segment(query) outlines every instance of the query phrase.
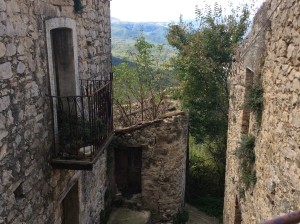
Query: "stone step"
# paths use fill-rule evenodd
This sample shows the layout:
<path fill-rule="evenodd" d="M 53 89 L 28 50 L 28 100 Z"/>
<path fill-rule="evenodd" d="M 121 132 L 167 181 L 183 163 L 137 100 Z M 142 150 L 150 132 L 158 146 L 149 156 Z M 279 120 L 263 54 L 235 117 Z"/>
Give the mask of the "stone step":
<path fill-rule="evenodd" d="M 208 215 L 201 211 L 200 211 L 196 208 L 190 205 L 186 204 L 186 208 L 189 214 L 189 219 L 187 223 L 188 224 L 219 224 L 219 222 L 217 218 L 208 216 Z"/>
<path fill-rule="evenodd" d="M 124 197 L 119 193 L 115 195 L 115 202 L 118 202 L 116 203 L 122 206 L 115 206 L 117 207 L 121 207 L 128 208 L 134 210 L 141 210 L 142 206 L 142 198 L 141 194 L 136 194 L 132 195 L 129 197 Z"/>
<path fill-rule="evenodd" d="M 146 224 L 150 223 L 150 219 L 151 213 L 148 211 L 139 211 L 133 210 L 126 208 L 116 208 L 118 209 L 114 209 L 111 214 L 109 219 L 108 224 Z"/>

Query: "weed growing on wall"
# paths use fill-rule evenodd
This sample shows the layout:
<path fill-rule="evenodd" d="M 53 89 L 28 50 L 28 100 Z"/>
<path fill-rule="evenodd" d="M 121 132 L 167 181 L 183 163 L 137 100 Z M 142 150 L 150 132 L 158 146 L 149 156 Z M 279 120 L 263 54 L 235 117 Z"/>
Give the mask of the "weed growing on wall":
<path fill-rule="evenodd" d="M 246 135 L 244 136 L 243 136 L 239 146 L 236 150 L 235 154 L 240 160 L 241 176 L 242 180 L 247 188 L 252 184 L 256 184 L 256 173 L 254 169 L 255 157 L 255 153 L 254 149 L 255 145 L 255 136 L 251 135 Z"/>
<path fill-rule="evenodd" d="M 257 118 L 258 123 L 262 122 L 261 121 L 262 114 L 263 108 L 263 88 L 260 82 L 256 82 L 258 83 L 255 83 L 251 86 L 249 94 L 247 95 L 245 100 L 244 107 L 249 109 L 253 112 L 254 112 Z"/>

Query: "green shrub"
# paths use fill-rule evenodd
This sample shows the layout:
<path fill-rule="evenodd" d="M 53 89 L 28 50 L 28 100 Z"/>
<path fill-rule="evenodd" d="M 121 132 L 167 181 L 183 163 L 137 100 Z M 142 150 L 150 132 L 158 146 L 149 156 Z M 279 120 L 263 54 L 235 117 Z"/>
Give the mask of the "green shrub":
<path fill-rule="evenodd" d="M 246 97 L 244 105 L 244 107 L 249 109 L 256 114 L 259 123 L 261 120 L 261 119 L 263 108 L 263 88 L 260 82 L 256 82 L 258 83 L 254 83 L 251 87 L 249 93 Z"/>
<path fill-rule="evenodd" d="M 251 163 L 255 162 L 255 154 L 254 150 L 255 144 L 255 136 L 251 135 L 244 135 L 241 140 L 240 145 L 237 149 L 235 153 L 236 155 L 239 159 L 243 159 L 248 161 Z"/>
<path fill-rule="evenodd" d="M 225 140 L 215 139 L 212 141 L 208 140 L 201 144 L 196 144 L 194 137 L 190 137 L 189 144 L 189 173 L 187 183 L 187 202 L 191 198 L 198 196 L 203 197 L 207 196 L 218 197 L 223 197 L 224 195 L 225 162 L 226 156 L 226 145 Z"/>
<path fill-rule="evenodd" d="M 255 184 L 257 179 L 256 176 L 256 172 L 251 169 L 247 168 L 249 167 L 244 168 L 246 167 L 242 168 L 243 172 L 242 173 L 242 180 L 247 187 L 248 187 L 252 184 Z"/>
<path fill-rule="evenodd" d="M 247 187 L 249 187 L 251 183 L 255 184 L 256 182 L 256 173 L 254 169 L 253 169 L 255 161 L 255 153 L 254 149 L 255 145 L 255 136 L 251 135 L 246 135 L 244 136 L 243 136 L 239 146 L 236 150 L 235 154 L 240 160 L 241 176 L 242 180 L 246 186 Z"/>
<path fill-rule="evenodd" d="M 214 139 L 214 141 L 208 140 L 200 144 L 196 144 L 195 139 L 191 137 L 189 146 L 190 148 L 189 173 L 187 181 L 186 197 L 186 201 L 200 210 L 211 216 L 213 216 L 222 221 L 223 207 L 224 188 L 225 170 L 226 148 L 226 139 Z"/>

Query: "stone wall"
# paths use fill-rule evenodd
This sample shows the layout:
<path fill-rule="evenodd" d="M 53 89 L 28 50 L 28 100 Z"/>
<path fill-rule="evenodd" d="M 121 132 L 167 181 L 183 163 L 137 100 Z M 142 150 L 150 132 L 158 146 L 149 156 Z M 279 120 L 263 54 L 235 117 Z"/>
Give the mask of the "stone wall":
<path fill-rule="evenodd" d="M 265 2 L 255 18 L 253 28 L 247 39 L 237 51 L 235 57 L 235 62 L 233 66 L 233 73 L 230 79 L 230 101 L 226 181 L 224 219 L 224 224 L 241 223 L 251 224 L 300 209 L 300 146 L 300 101 L 299 97 L 300 89 L 299 53 L 300 45 L 299 1 L 293 0 L 273 0 Z M 264 102 L 261 125 L 254 114 L 250 114 L 248 134 L 255 135 L 255 162 L 254 166 L 257 180 L 247 187 L 242 181 L 240 162 L 235 153 L 241 142 L 243 131 L 243 106 L 246 89 L 246 68 L 250 69 L 254 76 L 254 81 L 262 82 Z M 241 215 L 239 219 L 239 210 Z"/>
<path fill-rule="evenodd" d="M 188 138 L 188 121 L 185 115 L 179 114 L 151 122 L 147 122 L 142 125 L 117 131 L 117 142 L 122 145 L 131 146 L 142 146 L 142 166 L 141 181 L 142 188 L 141 192 L 142 198 L 142 209 L 151 211 L 152 218 L 154 223 L 163 223 L 171 220 L 174 215 L 181 211 L 184 205 L 186 169 L 186 162 Z"/>
<path fill-rule="evenodd" d="M 94 171 L 80 171 L 54 170 L 50 164 L 51 151 L 53 146 L 53 125 L 52 112 L 49 99 L 50 89 L 45 21 L 52 18 L 59 17 L 70 18 L 76 22 L 78 53 L 78 66 L 79 78 L 86 78 L 100 76 L 108 78 L 111 71 L 110 17 L 109 0 L 82 0 L 83 9 L 82 13 L 74 13 L 73 0 L 62 1 L 58 0 L 0 0 L 0 223 L 61 223 L 61 204 L 63 199 L 74 184 L 78 182 L 80 210 L 79 218 L 81 223 L 98 223 L 100 218 L 100 212 L 103 207 L 104 194 L 106 187 L 106 153 L 102 154 L 99 160 L 94 167 Z"/>

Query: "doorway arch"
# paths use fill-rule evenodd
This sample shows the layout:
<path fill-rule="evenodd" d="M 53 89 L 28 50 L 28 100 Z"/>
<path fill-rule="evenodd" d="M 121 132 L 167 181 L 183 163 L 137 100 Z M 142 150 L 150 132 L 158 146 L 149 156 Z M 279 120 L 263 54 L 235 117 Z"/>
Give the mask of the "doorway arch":
<path fill-rule="evenodd" d="M 46 41 L 48 61 L 48 66 L 50 89 L 50 96 L 79 96 L 80 94 L 79 82 L 78 61 L 77 30 L 76 32 L 76 21 L 72 19 L 63 17 L 55 17 L 57 18 L 52 18 L 45 21 L 46 37 Z M 59 142 L 58 125 L 57 98 L 53 98 L 53 113 L 54 133 L 54 137 L 55 145 L 58 146 Z"/>

